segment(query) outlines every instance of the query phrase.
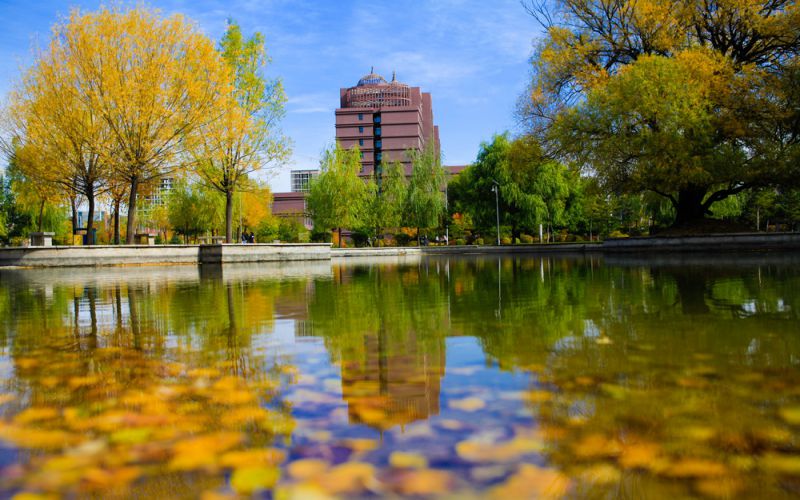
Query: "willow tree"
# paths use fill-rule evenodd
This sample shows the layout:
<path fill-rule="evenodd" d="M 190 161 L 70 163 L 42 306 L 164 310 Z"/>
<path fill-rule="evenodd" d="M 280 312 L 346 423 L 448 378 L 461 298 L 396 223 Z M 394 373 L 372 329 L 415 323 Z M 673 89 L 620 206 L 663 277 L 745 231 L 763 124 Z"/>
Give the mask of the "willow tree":
<path fill-rule="evenodd" d="M 406 223 L 417 228 L 418 245 L 420 242 L 420 228 L 438 227 L 441 216 L 445 213 L 446 199 L 443 191 L 446 180 L 440 157 L 432 140 L 428 142 L 423 150 L 412 150 L 407 153 L 412 161 L 412 171 L 407 190 L 406 209 Z"/>
<path fill-rule="evenodd" d="M 136 226 L 137 193 L 142 184 L 166 175 L 183 166 L 187 138 L 201 127 L 217 118 L 219 97 L 228 94 L 229 74 L 212 41 L 200 32 L 194 25 L 178 14 L 163 18 L 158 12 L 141 7 L 124 10 L 103 8 L 95 12 L 85 13 L 75 10 L 65 22 L 56 25 L 53 29 L 52 51 L 59 55 L 59 62 L 70 79 L 67 83 L 76 93 L 75 100 L 81 103 L 81 108 L 100 120 L 108 135 L 108 141 L 92 144 L 113 170 L 112 175 L 126 180 L 128 184 L 128 199 L 127 242 L 132 244 Z"/>
<path fill-rule="evenodd" d="M 340 247 L 342 240 L 342 228 L 356 228 L 362 223 L 368 192 L 368 186 L 358 175 L 361 168 L 359 148 L 345 149 L 338 144 L 324 152 L 320 164 L 320 173 L 311 180 L 307 203 L 315 228 L 327 230 L 337 229 Z"/>
<path fill-rule="evenodd" d="M 683 2 L 672 0 L 558 0 L 550 2 L 535 0 L 527 4 L 529 11 L 546 27 L 546 34 L 533 58 L 533 77 L 529 92 L 522 101 L 523 115 L 551 154 L 578 161 L 596 174 L 610 192 L 655 192 L 669 200 L 676 210 L 676 224 L 693 224 L 704 217 L 714 203 L 749 188 L 797 182 L 800 135 L 800 94 L 797 90 L 800 13 L 793 0 L 712 0 L 700 2 Z"/>
<path fill-rule="evenodd" d="M 73 69 L 67 62 L 63 45 L 55 38 L 48 48 L 39 52 L 35 63 L 10 95 L 10 103 L 8 109 L 12 154 L 18 154 L 18 164 L 25 177 L 53 190 L 61 191 L 67 198 L 84 197 L 88 206 L 87 231 L 91 232 L 93 225 L 96 199 L 102 192 L 108 177 L 107 162 L 100 153 L 108 138 L 108 131 L 97 114 L 97 110 L 87 106 L 80 89 L 82 82 L 76 79 Z"/>
<path fill-rule="evenodd" d="M 263 34 L 256 33 L 248 39 L 244 38 L 239 25 L 230 22 L 220 44 L 220 51 L 234 81 L 221 105 L 221 115 L 219 119 L 205 125 L 199 134 L 193 135 L 196 139 L 192 153 L 197 174 L 212 188 L 220 192 L 225 198 L 225 236 L 228 243 L 232 242 L 234 195 L 250 175 L 270 165 L 275 165 L 286 158 L 289 150 L 287 141 L 276 127 L 284 112 L 285 94 L 280 80 L 268 80 L 261 74 L 269 61 L 265 48 Z"/>

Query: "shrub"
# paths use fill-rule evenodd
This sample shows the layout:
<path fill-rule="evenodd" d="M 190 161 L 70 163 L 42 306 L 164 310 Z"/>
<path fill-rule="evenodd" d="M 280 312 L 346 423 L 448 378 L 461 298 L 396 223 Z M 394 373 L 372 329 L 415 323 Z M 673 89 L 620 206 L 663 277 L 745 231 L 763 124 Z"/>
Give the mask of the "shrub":
<path fill-rule="evenodd" d="M 395 240 L 397 244 L 397 246 L 408 246 L 409 242 L 412 240 L 411 236 L 405 233 L 399 233 L 395 235 Z"/>
<path fill-rule="evenodd" d="M 521 242 L 520 238 L 514 238 L 513 244 L 514 243 L 515 245 L 519 245 Z"/>
<path fill-rule="evenodd" d="M 351 234 L 351 239 L 353 240 L 354 246 L 359 247 L 364 247 L 368 246 L 368 242 L 369 236 L 366 232 L 360 231 L 353 231 Z"/>
<path fill-rule="evenodd" d="M 322 230 L 324 231 L 319 231 L 315 229 L 311 234 L 311 242 L 320 243 L 330 243 L 332 240 L 332 235 L 330 231 Z"/>
<path fill-rule="evenodd" d="M 466 240 L 462 238 L 459 238 L 455 240 L 455 245 L 464 245 L 466 244 Z"/>
<path fill-rule="evenodd" d="M 534 237 L 530 235 L 526 234 L 521 234 L 520 239 L 523 244 L 532 244 L 534 241 Z"/>
<path fill-rule="evenodd" d="M 629 236 L 628 235 L 618 230 L 615 230 L 610 233 L 609 232 L 608 238 L 626 238 Z"/>
<path fill-rule="evenodd" d="M 177 233 L 174 233 L 170 239 L 168 244 L 174 245 L 183 243 L 182 239 L 179 237 Z"/>
<path fill-rule="evenodd" d="M 474 242 L 474 244 L 479 245 L 484 245 L 484 241 L 483 238 L 477 238 Z"/>
<path fill-rule="evenodd" d="M 503 237 L 502 239 L 501 237 L 500 243 L 503 245 L 511 245 L 512 243 L 512 242 L 511 238 L 507 237 Z"/>
<path fill-rule="evenodd" d="M 582 236 L 578 235 L 575 235 L 574 241 L 577 242 L 584 242 L 585 240 Z"/>

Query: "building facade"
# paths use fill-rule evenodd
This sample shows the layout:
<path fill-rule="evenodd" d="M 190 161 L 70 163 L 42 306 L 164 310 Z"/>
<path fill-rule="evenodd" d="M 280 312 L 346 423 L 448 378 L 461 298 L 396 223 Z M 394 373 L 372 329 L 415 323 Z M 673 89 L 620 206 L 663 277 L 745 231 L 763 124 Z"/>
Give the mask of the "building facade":
<path fill-rule="evenodd" d="M 432 141 L 438 155 L 440 148 L 438 127 L 434 125 L 431 94 L 397 81 L 395 74 L 390 82 L 372 71 L 367 75 L 363 76 L 354 87 L 340 89 L 340 107 L 335 112 L 336 140 L 346 149 L 358 146 L 362 155 L 362 177 L 380 175 L 383 165 L 397 161 L 402 162 L 407 176 L 411 174 L 411 160 L 406 153 L 410 150 L 421 150 Z"/>

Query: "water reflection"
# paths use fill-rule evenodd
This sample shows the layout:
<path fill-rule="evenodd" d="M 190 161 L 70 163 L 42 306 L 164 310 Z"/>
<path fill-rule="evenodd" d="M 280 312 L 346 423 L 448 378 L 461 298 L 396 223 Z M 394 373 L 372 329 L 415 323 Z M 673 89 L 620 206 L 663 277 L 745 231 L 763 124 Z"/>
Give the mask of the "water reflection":
<path fill-rule="evenodd" d="M 79 494 L 168 494 L 178 487 L 191 496 L 207 492 L 244 494 L 277 486 L 281 494 L 414 495 L 480 492 L 502 496 L 722 496 L 781 497 L 800 489 L 800 374 L 799 259 L 796 255 L 765 255 L 653 258 L 567 255 L 556 258 L 416 258 L 261 266 L 0 271 L 1 407 L 0 491 L 5 495 L 21 491 Z"/>

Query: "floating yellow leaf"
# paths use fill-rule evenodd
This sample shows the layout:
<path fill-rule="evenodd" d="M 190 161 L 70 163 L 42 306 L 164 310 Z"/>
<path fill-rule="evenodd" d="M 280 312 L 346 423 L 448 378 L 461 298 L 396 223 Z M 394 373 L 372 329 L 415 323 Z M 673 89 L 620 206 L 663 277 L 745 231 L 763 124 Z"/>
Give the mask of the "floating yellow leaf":
<path fill-rule="evenodd" d="M 219 464 L 224 467 L 235 468 L 240 468 L 249 466 L 260 467 L 271 466 L 273 467 L 281 463 L 285 460 L 285 454 L 282 450 L 269 448 L 270 449 L 255 449 L 225 452 L 219 459 Z"/>
<path fill-rule="evenodd" d="M 768 453 L 763 456 L 759 462 L 760 467 L 768 471 L 792 475 L 800 475 L 800 456 L 776 453 Z"/>
<path fill-rule="evenodd" d="M 356 452 L 363 452 L 372 451 L 378 448 L 379 444 L 376 440 L 372 439 L 360 438 L 353 438 L 351 439 L 347 439 L 342 441 L 342 445 L 347 447 Z"/>
<path fill-rule="evenodd" d="M 447 493 L 451 488 L 453 481 L 452 477 L 449 472 L 438 470 L 426 469 L 411 471 L 402 477 L 402 481 L 398 483 L 397 489 L 400 494 L 407 495 L 417 495 L 421 496 L 440 495 Z"/>
<path fill-rule="evenodd" d="M 710 478 L 698 479 L 695 483 L 695 489 L 706 497 L 717 498 L 723 498 L 725 499 L 738 497 L 744 488 L 744 484 L 740 479 L 732 477 L 714 478 Z"/>
<path fill-rule="evenodd" d="M 389 458 L 389 463 L 392 467 L 399 468 L 415 468 L 419 469 L 427 467 L 428 465 L 427 459 L 423 456 L 417 453 L 403 452 L 397 451 L 392 453 Z"/>
<path fill-rule="evenodd" d="M 20 424 L 26 424 L 55 418 L 59 416 L 59 412 L 56 408 L 48 407 L 30 407 L 17 414 L 14 420 L 15 423 Z"/>
<path fill-rule="evenodd" d="M 787 406 L 779 409 L 779 414 L 782 419 L 786 422 L 791 425 L 800 425 L 800 406 Z"/>
<path fill-rule="evenodd" d="M 329 464 L 325 461 L 318 459 L 301 459 L 290 463 L 287 467 L 287 471 L 290 477 L 296 480 L 305 480 L 320 476 L 328 470 Z"/>
<path fill-rule="evenodd" d="M 589 459 L 618 456 L 621 452 L 621 447 L 618 441 L 614 439 L 610 439 L 600 434 L 591 434 L 586 436 L 572 446 L 573 452 L 576 457 L 584 459 Z"/>
<path fill-rule="evenodd" d="M 654 443 L 642 442 L 644 443 L 634 443 L 625 445 L 622 449 L 619 458 L 619 462 L 622 467 L 629 469 L 648 469 L 651 465 L 659 456 L 661 450 L 660 446 Z"/>
<path fill-rule="evenodd" d="M 169 465 L 170 468 L 176 470 L 190 470 L 213 467 L 217 462 L 217 454 L 227 450 L 239 444 L 243 438 L 239 433 L 221 432 L 213 434 L 188 439 L 177 443 L 174 448 L 175 454 Z"/>
<path fill-rule="evenodd" d="M 362 492 L 373 479 L 374 475 L 374 467 L 370 464 L 358 462 L 349 462 L 330 469 L 326 474 L 319 478 L 319 484 L 329 493 L 333 495 Z"/>
<path fill-rule="evenodd" d="M 489 491 L 490 497 L 501 499 L 519 499 L 523 498 L 552 499 L 563 497 L 568 491 L 570 484 L 568 477 L 561 473 L 552 469 L 542 468 L 528 464 L 523 464 L 514 475 L 500 485 L 493 488 Z"/>
<path fill-rule="evenodd" d="M 705 459 L 691 458 L 685 458 L 674 463 L 665 470 L 664 474 L 670 477 L 683 478 L 696 478 L 722 476 L 728 474 L 729 470 L 724 464 Z"/>
<path fill-rule="evenodd" d="M 463 411 L 472 412 L 482 409 L 486 406 L 485 401 L 479 398 L 475 397 L 469 397 L 464 399 L 456 400 L 450 400 L 448 405 L 452 408 L 458 409 Z"/>
<path fill-rule="evenodd" d="M 618 468 L 606 463 L 600 463 L 590 467 L 581 472 L 580 479 L 585 482 L 594 484 L 607 485 L 619 482 L 621 474 Z"/>
<path fill-rule="evenodd" d="M 277 482 L 280 476 L 280 470 L 276 467 L 243 467 L 235 470 L 231 478 L 231 486 L 237 493 L 244 494 L 250 494 L 254 492 L 273 488 Z"/>

